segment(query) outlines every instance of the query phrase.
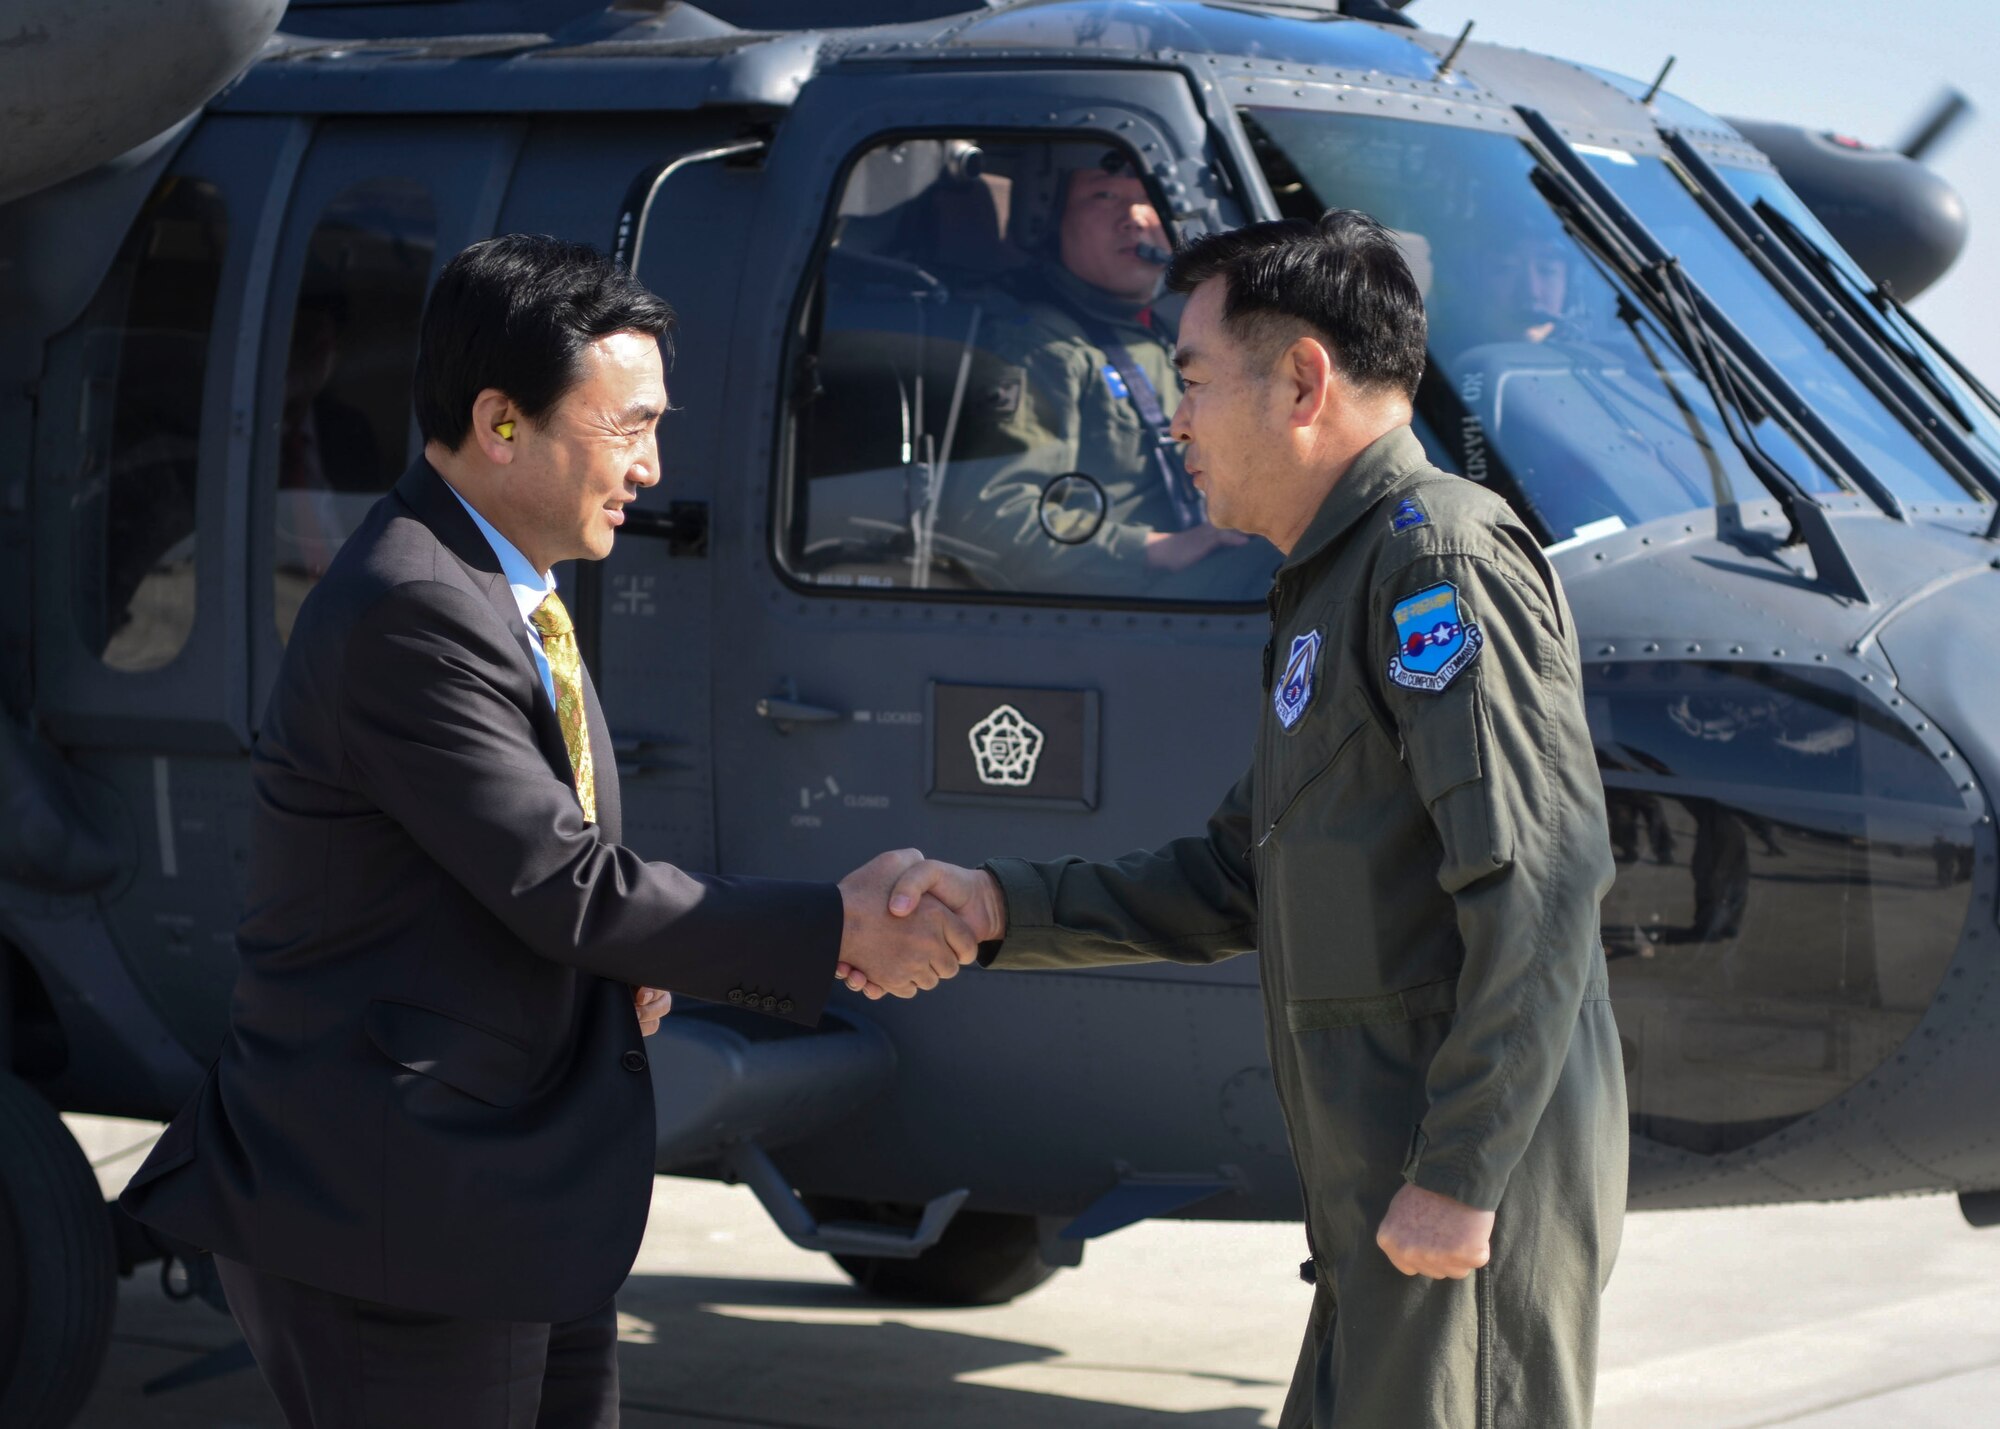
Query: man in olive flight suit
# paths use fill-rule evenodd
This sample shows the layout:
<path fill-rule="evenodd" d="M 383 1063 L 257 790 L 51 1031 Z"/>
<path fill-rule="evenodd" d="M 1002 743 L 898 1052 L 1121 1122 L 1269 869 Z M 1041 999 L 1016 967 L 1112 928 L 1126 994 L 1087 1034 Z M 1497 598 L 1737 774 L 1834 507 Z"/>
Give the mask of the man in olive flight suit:
<path fill-rule="evenodd" d="M 1142 182 L 1113 150 L 1094 165 L 1058 174 L 1059 211 L 1045 255 L 1010 283 L 1012 302 L 996 304 L 979 337 L 1001 374 L 980 404 L 997 445 L 1013 453 L 981 468 L 976 464 L 947 488 L 944 530 L 990 553 L 981 573 L 996 587 L 1041 593 L 1255 599 L 1277 561 L 1269 546 L 1211 525 L 1171 443 L 1170 420 L 1181 390 L 1168 352 L 1174 334 L 1156 307 L 1167 236 Z M 1088 538 L 1068 545 L 1051 537 L 1039 516 L 1044 488 L 1056 476 L 1078 471 L 1089 474 L 1104 492 L 1102 521 Z"/>
<path fill-rule="evenodd" d="M 1600 1298 L 1619 1245 L 1629 1151 L 1620 1046 L 1608 999 L 1597 913 L 1614 871 L 1569 608 L 1536 542 L 1497 496 L 1431 466 L 1407 424 L 1425 347 L 1421 300 L 1391 236 L 1361 213 L 1336 212 L 1204 238 L 1176 257 L 1169 283 L 1191 293 L 1176 358 L 1189 382 L 1175 427 L 1217 522 L 1267 535 L 1286 556 L 1269 597 L 1273 626 L 1254 764 L 1199 835 L 1112 862 L 993 860 L 977 872 L 929 862 L 908 870 L 892 894 L 891 912 L 910 912 L 926 891 L 962 910 L 995 968 L 1045 968 L 1163 958 L 1203 964 L 1254 947 L 1259 950 L 1270 1056 L 1304 1190 L 1316 1300 L 1282 1423 L 1285 1429 L 1558 1429 L 1590 1423 Z"/>

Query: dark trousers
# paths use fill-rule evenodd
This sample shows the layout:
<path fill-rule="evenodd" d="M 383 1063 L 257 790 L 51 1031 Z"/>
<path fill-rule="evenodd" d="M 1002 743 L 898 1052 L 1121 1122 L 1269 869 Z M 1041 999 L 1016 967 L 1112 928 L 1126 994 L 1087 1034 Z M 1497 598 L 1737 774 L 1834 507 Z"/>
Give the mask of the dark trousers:
<path fill-rule="evenodd" d="M 334 1294 L 216 1256 L 216 1264 L 233 1313 L 291 1429 L 616 1429 L 618 1422 L 617 1324 L 613 1302 L 578 1320 L 555 1324 L 463 1319 L 406 1310 Z"/>

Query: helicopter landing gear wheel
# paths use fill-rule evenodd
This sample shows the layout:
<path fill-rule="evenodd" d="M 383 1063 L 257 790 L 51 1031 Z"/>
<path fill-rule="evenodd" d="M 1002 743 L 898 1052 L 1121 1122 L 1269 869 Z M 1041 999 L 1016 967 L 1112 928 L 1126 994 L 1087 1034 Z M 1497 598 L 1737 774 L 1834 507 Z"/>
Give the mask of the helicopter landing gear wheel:
<path fill-rule="evenodd" d="M 844 1255 L 832 1257 L 863 1291 L 878 1298 L 959 1307 L 1005 1304 L 1042 1284 L 1056 1272 L 1041 1259 L 1037 1223 L 1032 1216 L 963 1211 L 953 1218 L 938 1243 L 914 1259 Z M 918 1223 L 917 1209 L 815 1199 L 808 1204 L 818 1218 L 912 1227 Z"/>
<path fill-rule="evenodd" d="M 17 1077 L 0 1071 L 0 1423 L 11 1429 L 61 1429 L 75 1417 L 95 1383 L 108 1343 L 116 1297 L 116 1256 L 110 1216 L 90 1165 L 54 1109 Z"/>

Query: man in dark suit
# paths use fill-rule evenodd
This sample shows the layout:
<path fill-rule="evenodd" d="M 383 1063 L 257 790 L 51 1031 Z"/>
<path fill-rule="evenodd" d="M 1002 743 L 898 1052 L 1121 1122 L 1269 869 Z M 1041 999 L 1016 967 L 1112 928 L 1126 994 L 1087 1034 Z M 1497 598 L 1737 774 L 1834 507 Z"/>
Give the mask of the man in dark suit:
<path fill-rule="evenodd" d="M 256 825 L 231 1030 L 219 1060 L 131 1182 L 122 1203 L 141 1222 L 214 1253 L 231 1306 L 291 1424 L 319 1429 L 603 1429 L 617 1423 L 615 1292 L 634 1260 L 649 1209 L 655 1119 L 641 1024 L 665 1010 L 648 986 L 815 1023 L 841 960 L 905 997 L 950 975 L 977 953 L 964 925 L 940 906 L 908 933 L 886 916 L 887 888 L 915 852 L 881 857 L 836 885 L 689 874 L 624 849 L 610 735 L 549 572 L 559 561 L 608 555 L 625 506 L 659 478 L 655 426 L 667 403 L 662 349 L 674 322 L 668 306 L 590 248 L 519 235 L 476 244 L 447 265 L 426 309 L 414 392 L 425 452 L 352 535 L 301 610 L 253 755 Z"/>

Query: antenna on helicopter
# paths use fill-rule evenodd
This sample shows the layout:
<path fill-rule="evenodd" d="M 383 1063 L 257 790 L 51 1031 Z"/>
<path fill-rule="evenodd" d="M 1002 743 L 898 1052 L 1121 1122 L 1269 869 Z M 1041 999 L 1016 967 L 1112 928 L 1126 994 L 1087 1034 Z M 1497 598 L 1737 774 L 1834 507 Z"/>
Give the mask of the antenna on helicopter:
<path fill-rule="evenodd" d="M 1458 37 L 1436 71 L 1435 77 L 1441 79 L 1447 75 L 1473 30 L 1475 22 L 1469 19 Z"/>
<path fill-rule="evenodd" d="M 1676 56 L 1669 55 L 1652 83 L 1640 101 L 1642 105 L 1650 106 L 1657 96 L 1676 61 Z"/>

